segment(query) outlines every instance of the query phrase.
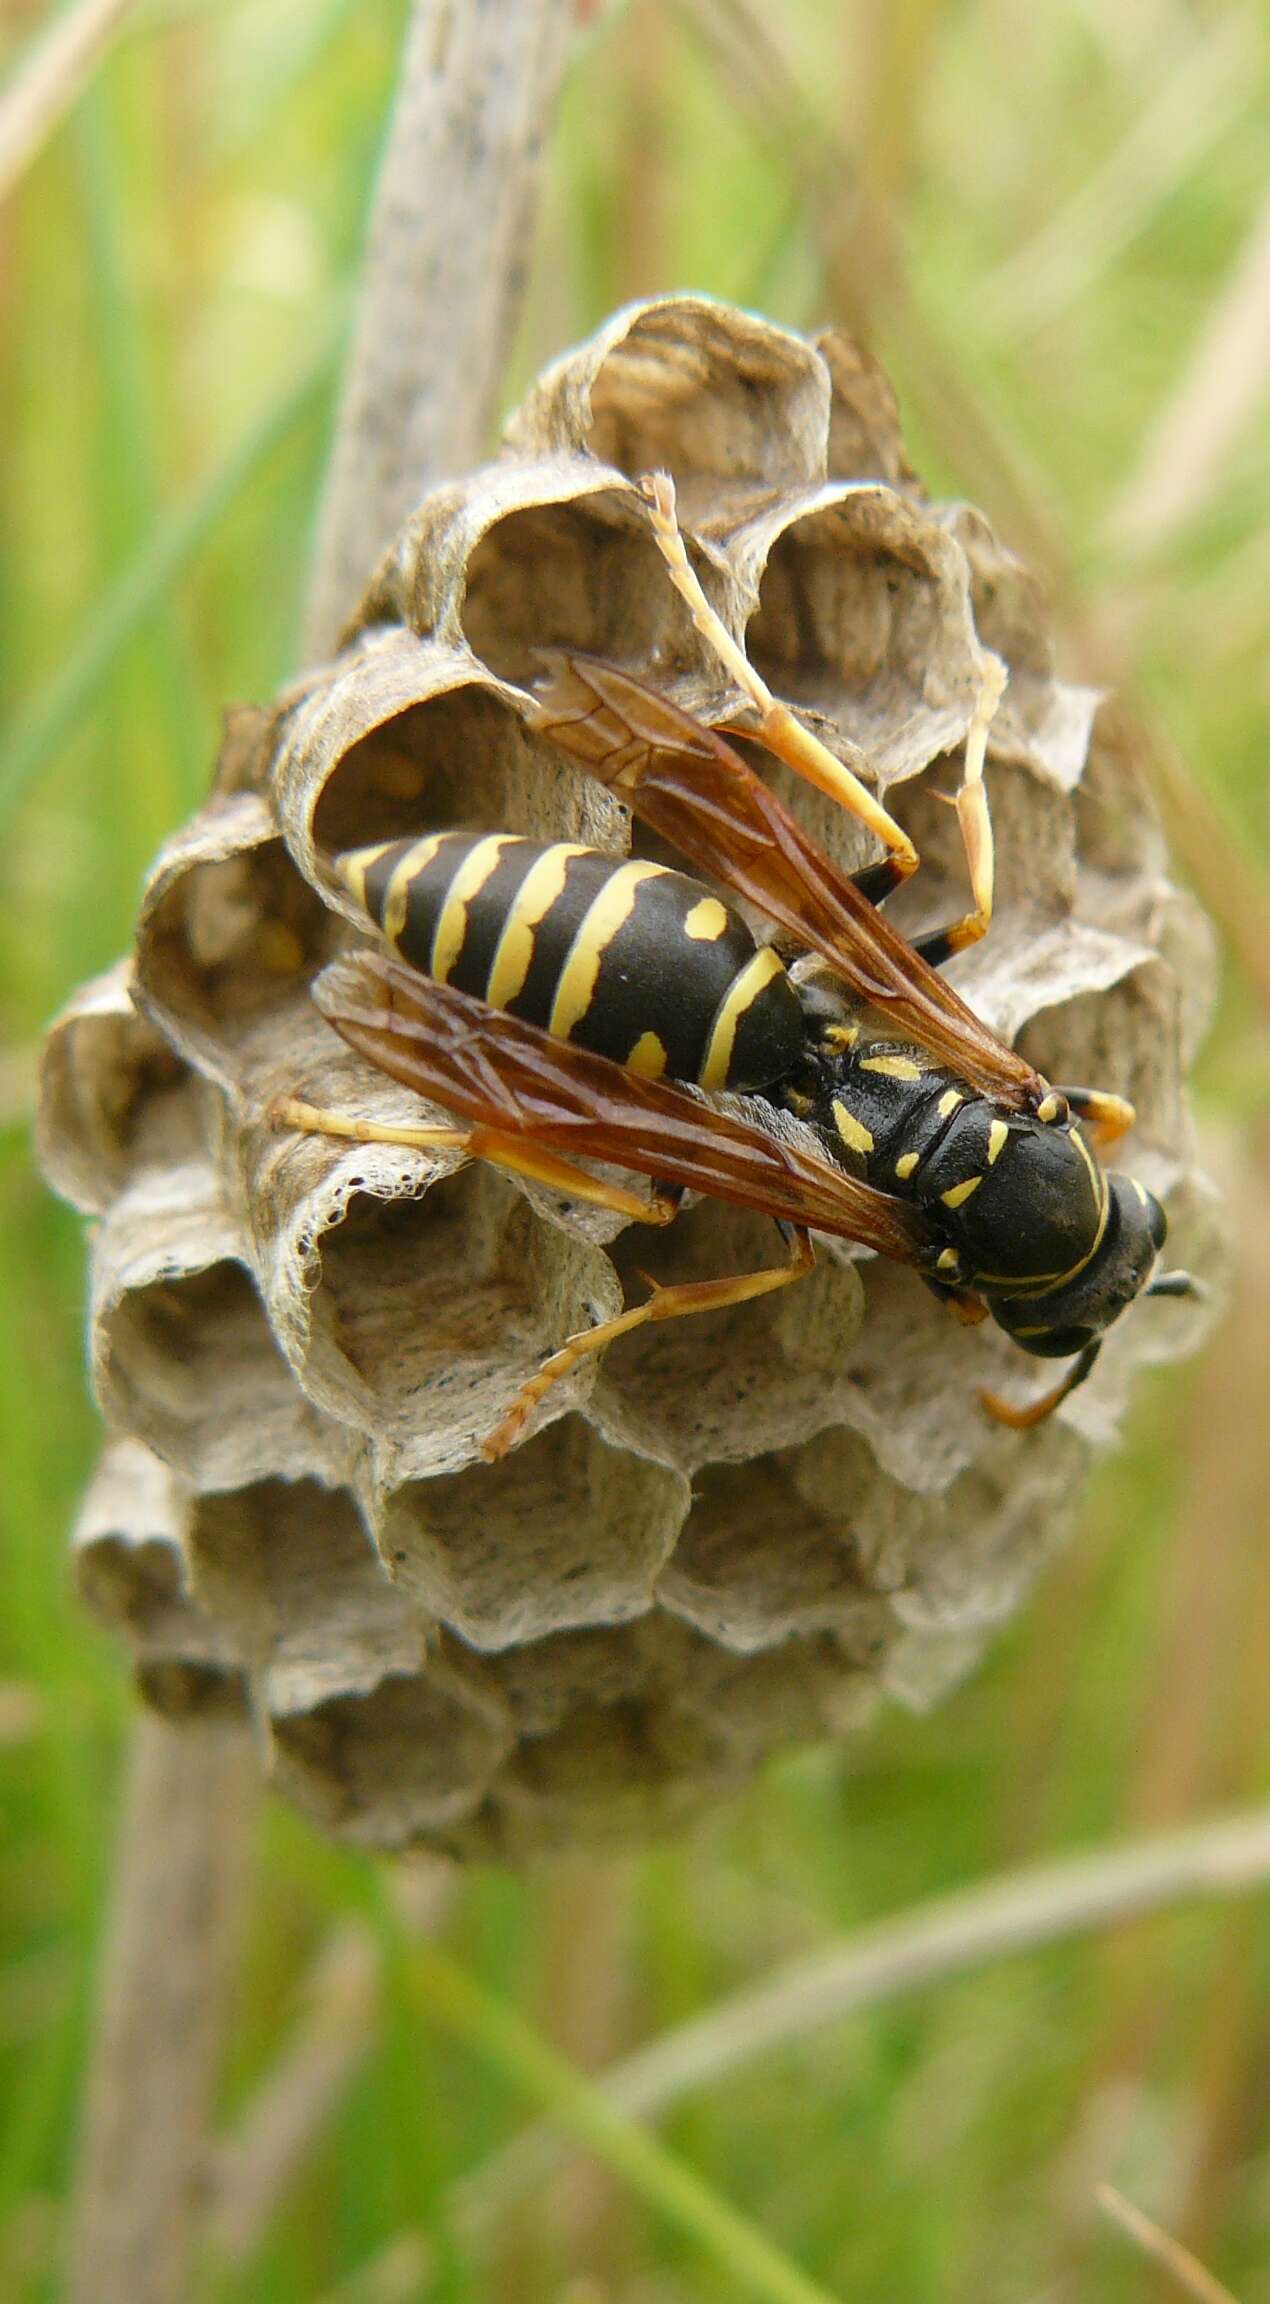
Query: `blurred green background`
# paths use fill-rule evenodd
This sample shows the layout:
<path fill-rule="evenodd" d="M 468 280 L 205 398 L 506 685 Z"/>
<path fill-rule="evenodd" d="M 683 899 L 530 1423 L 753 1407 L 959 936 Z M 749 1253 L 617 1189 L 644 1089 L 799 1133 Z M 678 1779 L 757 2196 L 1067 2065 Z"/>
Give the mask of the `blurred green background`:
<path fill-rule="evenodd" d="M 1176 840 L 1228 939 L 1223 998 L 1197 1083 L 1198 1111 L 1243 1249 L 1232 1309 L 1202 1360 L 1144 1383 L 1125 1440 L 1028 1610 L 934 1722 L 893 1714 L 849 1751 L 791 1757 L 682 1844 L 526 1879 L 475 1873 L 456 1888 L 440 1938 L 543 2035 L 593 2067 L 800 1952 L 909 1903 L 1034 1858 L 1256 1799 L 1270 1747 L 1265 1050 L 1251 981 L 1268 942 L 1255 876 L 1270 837 L 1266 745 L 1270 571 L 1270 18 L 1264 5 L 930 0 L 634 0 L 585 13 L 566 88 L 508 402 L 540 363 L 632 293 L 698 286 L 801 325 L 843 316 L 863 324 L 897 382 L 913 460 L 936 491 L 973 495 L 1052 583 L 1069 669 L 1113 669 L 1149 724 Z M 292 665 L 341 342 L 402 26 L 401 0 L 139 0 L 106 62 L 0 211 L 0 644 L 7 725 L 0 754 L 0 1499 L 6 1527 L 0 1645 L 0 2297 L 53 2297 L 130 1699 L 124 1663 L 71 1602 L 64 1536 L 97 1439 L 83 1389 L 81 1228 L 32 1175 L 27 1132 L 39 1030 L 72 986 L 124 948 L 146 859 L 203 792 L 223 701 L 268 694 Z M 693 2096 L 662 2131 L 686 2163 L 847 2304 L 1151 2298 L 1179 2292 L 1096 2213 L 1092 2186 L 1108 2177 L 1181 2235 L 1246 2304 L 1270 2295 L 1270 1932 L 1256 1903 L 1203 1907 L 995 1967 L 856 2017 Z M 424 2296 L 650 2304 L 738 2293 L 720 2267 L 608 2177 L 576 2165 L 474 2247 L 453 2216 L 454 2186 L 520 2124 L 526 2106 L 491 2065 L 425 2026 L 390 1961 L 360 2055 L 246 2254 L 207 2248 L 194 2294 L 217 2303 Z M 220 2116 L 232 2135 L 289 2052 L 306 1974 L 367 1896 L 366 1869 L 275 1808 L 264 1816 Z M 43 11 L 9 0 L 0 65 L 19 57 Z"/>

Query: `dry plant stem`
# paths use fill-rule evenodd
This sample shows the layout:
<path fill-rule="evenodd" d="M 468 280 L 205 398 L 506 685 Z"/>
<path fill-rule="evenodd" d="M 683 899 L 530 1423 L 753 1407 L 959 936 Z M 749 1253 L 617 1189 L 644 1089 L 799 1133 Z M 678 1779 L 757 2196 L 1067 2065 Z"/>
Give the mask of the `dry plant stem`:
<path fill-rule="evenodd" d="M 1270 199 L 1265 198 L 1225 287 L 1208 317 L 1177 384 L 1147 436 L 1139 460 L 1108 516 L 1106 530 L 1110 542 L 1140 561 L 1165 544 L 1207 502 L 1264 396 L 1270 371 Z"/>
<path fill-rule="evenodd" d="M 568 12 L 563 0 L 419 0 L 407 37 L 402 88 L 374 214 L 359 327 L 311 587 L 309 633 L 314 648 L 330 645 L 384 542 L 430 479 L 472 459 L 484 431 L 518 301 L 543 132 L 562 56 Z M 75 2205 L 70 2304 L 174 2304 L 187 2293 L 191 2198 L 203 2174 L 206 2135 L 255 1782 L 254 1758 L 241 1727 L 171 1727 L 147 1717 L 139 1723 Z"/>
<path fill-rule="evenodd" d="M 764 1984 L 733 1997 L 598 2076 L 606 2100 L 627 2116 L 655 2116 L 686 2095 L 766 2053 L 822 2029 L 855 2010 L 939 1980 L 1058 1940 L 1125 1922 L 1199 1897 L 1243 1895 L 1270 1880 L 1270 1807 L 1130 1846 L 1039 1868 L 938 1900 L 789 1966 Z M 513 2197 L 545 2180 L 571 2148 L 543 2127 L 534 2127 L 493 2158 L 460 2187 L 459 2215 L 478 2230 Z"/>
<path fill-rule="evenodd" d="M 81 0 L 61 12 L 37 40 L 19 65 L 0 99 L 0 202 L 9 195 L 86 82 L 134 0 Z"/>
<path fill-rule="evenodd" d="M 332 648 L 361 594 L 370 566 L 428 485 L 477 462 L 490 426 L 523 284 L 549 126 L 573 10 L 568 0 L 418 0 L 408 32 L 398 110 L 376 193 L 359 315 L 324 504 L 306 636 L 308 653 L 315 658 Z"/>
<path fill-rule="evenodd" d="M 352 1923 L 332 1935 L 305 1987 L 305 2009 L 284 2053 L 259 2087 L 233 2137 L 218 2148 L 213 2209 L 208 2221 L 208 2236 L 215 2251 L 235 2267 L 249 2261 L 262 2241 L 275 2212 L 361 2064 L 373 2036 L 379 1989 L 379 1961 L 367 1928 Z"/>
<path fill-rule="evenodd" d="M 146 1714 L 137 1723 L 103 1964 L 98 2022 L 85 2103 L 85 2138 L 73 2207 L 68 2304 L 179 2304 L 188 2293 L 188 2247 L 203 2174 L 203 2151 L 246 1887 L 248 1838 L 243 1823 L 253 1812 L 256 1770 L 250 1742 L 241 1724 L 221 1718 L 175 1725 Z"/>
<path fill-rule="evenodd" d="M 555 2046 L 585 2071 L 595 2071 L 614 2059 L 627 2026 L 632 1872 L 628 1861 L 579 1859 L 553 1872 L 548 1904 L 543 2009 Z M 617 2290 L 627 2236 L 622 2232 L 626 2202 L 611 2172 L 591 2159 L 573 2159 L 564 2168 L 546 2205 L 566 2260 L 576 2273 Z"/>
<path fill-rule="evenodd" d="M 212 2248 L 236 2268 L 251 2261 L 273 2218 L 354 2079 L 374 2035 L 378 2014 L 381 1973 L 377 1945 L 364 1924 L 351 1922 L 334 1929 L 299 1988 L 300 2011 L 290 2037 L 244 2109 L 234 2131 L 216 2149 L 206 2236 Z M 438 1932 L 448 1913 L 454 1882 L 453 1870 L 439 1860 L 423 1859 L 402 1867 L 393 1880 L 393 1893 L 406 1928 L 425 1936 Z"/>
<path fill-rule="evenodd" d="M 1169 59 L 1162 73 L 1143 91 L 1144 101 L 1121 138 L 1075 189 L 982 283 L 975 300 L 978 323 L 1012 337 L 1050 324 L 1111 269 L 1183 178 L 1196 168 L 1249 107 L 1258 36 L 1250 13 L 1235 12 L 1221 18 L 1210 38 L 1198 38 Z"/>
<path fill-rule="evenodd" d="M 1138 2246 L 1145 2254 L 1164 2267 L 1183 2290 L 1203 2304 L 1238 2304 L 1233 2294 L 1207 2270 L 1191 2252 L 1108 2183 L 1098 2185 L 1096 2196 L 1100 2207 Z"/>

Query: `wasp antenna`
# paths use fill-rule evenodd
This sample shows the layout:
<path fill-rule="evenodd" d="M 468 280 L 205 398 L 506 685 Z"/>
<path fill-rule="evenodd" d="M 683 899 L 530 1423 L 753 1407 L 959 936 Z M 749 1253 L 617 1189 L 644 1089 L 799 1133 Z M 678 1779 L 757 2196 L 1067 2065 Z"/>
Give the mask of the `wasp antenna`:
<path fill-rule="evenodd" d="M 1207 1301 L 1209 1290 L 1184 1269 L 1161 1274 L 1150 1283 L 1144 1292 L 1146 1296 L 1185 1298 L 1201 1301 Z"/>
<path fill-rule="evenodd" d="M 1029 1406 L 1016 1407 L 991 1390 L 981 1389 L 978 1396 L 981 1405 L 994 1420 L 1014 1430 L 1030 1429 L 1046 1420 L 1079 1385 L 1083 1384 L 1091 1372 L 1101 1350 L 1102 1339 L 1098 1337 L 1085 1346 L 1057 1386 Z"/>

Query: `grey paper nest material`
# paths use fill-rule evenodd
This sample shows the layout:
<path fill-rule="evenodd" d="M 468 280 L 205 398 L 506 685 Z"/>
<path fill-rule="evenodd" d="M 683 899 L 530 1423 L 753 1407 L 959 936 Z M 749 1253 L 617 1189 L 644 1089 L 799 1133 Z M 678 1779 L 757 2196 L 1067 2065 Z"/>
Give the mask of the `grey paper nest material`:
<path fill-rule="evenodd" d="M 491 465 L 428 496 L 379 568 L 342 653 L 267 711 L 234 716 L 210 799 L 154 866 L 131 960 L 78 995 L 50 1032 L 44 1074 L 43 1153 L 54 1184 L 93 1217 L 91 1363 L 110 1438 L 76 1536 L 83 1595 L 130 1643 L 152 1702 L 247 1701 L 276 1782 L 327 1826 L 361 1842 L 516 1853 L 655 1824 L 734 1784 L 779 1744 L 844 1733 L 884 1694 L 929 1703 L 1019 1601 L 1060 1531 L 1094 1445 L 1112 1432 L 1136 1362 L 1185 1349 L 1195 1316 L 1182 1305 L 1145 1308 L 1114 1334 L 1095 1379 L 1047 1428 L 1015 1435 L 975 1411 L 976 1384 L 1026 1385 L 1028 1370 L 997 1331 L 959 1332 L 906 1271 L 828 1252 L 810 1282 L 760 1303 L 632 1337 L 553 1396 L 554 1417 L 507 1460 L 486 1465 L 478 1448 L 533 1365 L 571 1330 L 612 1313 L 646 1260 L 663 1277 L 729 1272 L 771 1255 L 770 1226 L 702 1203 L 655 1240 L 456 1158 L 271 1133 L 264 1113 L 282 1091 L 398 1123 L 419 1108 L 336 1040 L 308 996 L 315 973 L 367 932 L 328 864 L 338 849 L 454 823 L 627 846 L 625 815 L 530 729 L 525 683 L 544 644 L 605 654 L 715 721 L 745 718 L 667 578 L 635 480 L 669 469 L 694 555 L 715 601 L 779 694 L 813 714 L 835 749 L 879 784 L 924 851 L 902 918 L 927 926 L 964 908 L 964 872 L 950 809 L 984 643 L 1010 668 L 988 755 L 1000 872 L 992 935 L 958 965 L 961 989 L 1052 1076 L 1092 1080 L 1138 1103 L 1133 1166 L 1166 1200 L 1182 1256 L 1211 1265 L 1211 1220 L 1192 1160 L 1181 1081 L 1209 994 L 1209 936 L 1192 903 L 1169 886 L 1157 827 L 1100 698 L 1055 678 L 1037 589 L 974 511 L 931 503 L 906 465 L 886 380 L 843 336 L 809 341 L 703 300 L 670 299 L 626 310 L 538 381 Z M 783 795 L 847 862 L 867 852 L 849 819 L 783 779 Z"/>

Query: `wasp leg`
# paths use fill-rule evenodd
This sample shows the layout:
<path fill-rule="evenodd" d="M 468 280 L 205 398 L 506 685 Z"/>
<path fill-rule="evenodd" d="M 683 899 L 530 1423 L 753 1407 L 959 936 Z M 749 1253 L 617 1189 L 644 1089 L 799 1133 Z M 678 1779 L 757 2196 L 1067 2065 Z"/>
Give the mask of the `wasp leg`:
<path fill-rule="evenodd" d="M 503 1419 L 482 1445 L 482 1453 L 489 1461 L 501 1457 L 517 1443 L 533 1410 L 553 1386 L 584 1358 L 603 1351 L 619 1338 L 647 1324 L 720 1309 L 745 1302 L 787 1286 L 811 1270 L 816 1259 L 808 1231 L 781 1223 L 780 1228 L 791 1250 L 788 1265 L 715 1280 L 666 1286 L 647 1279 L 651 1294 L 645 1302 L 604 1323 L 570 1337 L 521 1389 Z"/>
<path fill-rule="evenodd" d="M 933 1275 L 923 1274 L 924 1283 L 933 1295 L 950 1310 L 959 1323 L 966 1326 L 979 1325 L 988 1317 L 988 1305 L 973 1289 L 958 1288 L 937 1279 Z"/>
<path fill-rule="evenodd" d="M 1084 1348 L 1059 1384 L 1030 1407 L 1015 1407 L 990 1390 L 980 1389 L 979 1399 L 982 1406 L 996 1421 L 1016 1430 L 1030 1429 L 1046 1420 L 1089 1375 L 1101 1351 L 1101 1339 L 1097 1339 Z"/>
<path fill-rule="evenodd" d="M 803 778 L 835 800 L 878 836 L 896 860 L 898 878 L 906 877 L 917 868 L 918 856 L 912 842 L 868 788 L 776 699 L 711 606 L 690 563 L 676 516 L 674 483 L 669 474 L 646 476 L 640 488 L 650 506 L 653 532 L 674 586 L 687 606 L 695 626 L 761 717 L 755 738 Z"/>
<path fill-rule="evenodd" d="M 1116 1095 L 1089 1088 L 1064 1086 L 1059 1092 L 1065 1099 L 1097 1150 L 1106 1151 L 1133 1127 L 1136 1117 L 1134 1105 Z"/>
<path fill-rule="evenodd" d="M 993 915 L 995 867 L 994 841 L 984 774 L 988 733 L 1006 683 L 1006 669 L 999 659 L 985 651 L 981 657 L 981 692 L 967 730 L 962 781 L 955 802 L 975 908 L 945 928 L 914 940 L 914 948 L 931 967 L 938 967 L 955 954 L 968 948 L 985 936 Z"/>
<path fill-rule="evenodd" d="M 908 869 L 895 855 L 889 855 L 850 874 L 854 885 L 870 904 L 878 906 L 909 876 Z"/>
<path fill-rule="evenodd" d="M 286 1096 L 275 1101 L 269 1113 L 272 1126 L 363 1143 L 385 1143 L 420 1150 L 453 1148 L 514 1174 L 542 1183 L 573 1198 L 588 1201 L 638 1222 L 663 1225 L 672 1221 L 680 1206 L 682 1191 L 674 1186 L 654 1184 L 650 1198 L 601 1180 L 543 1147 L 480 1125 L 401 1127 L 370 1122 Z"/>

